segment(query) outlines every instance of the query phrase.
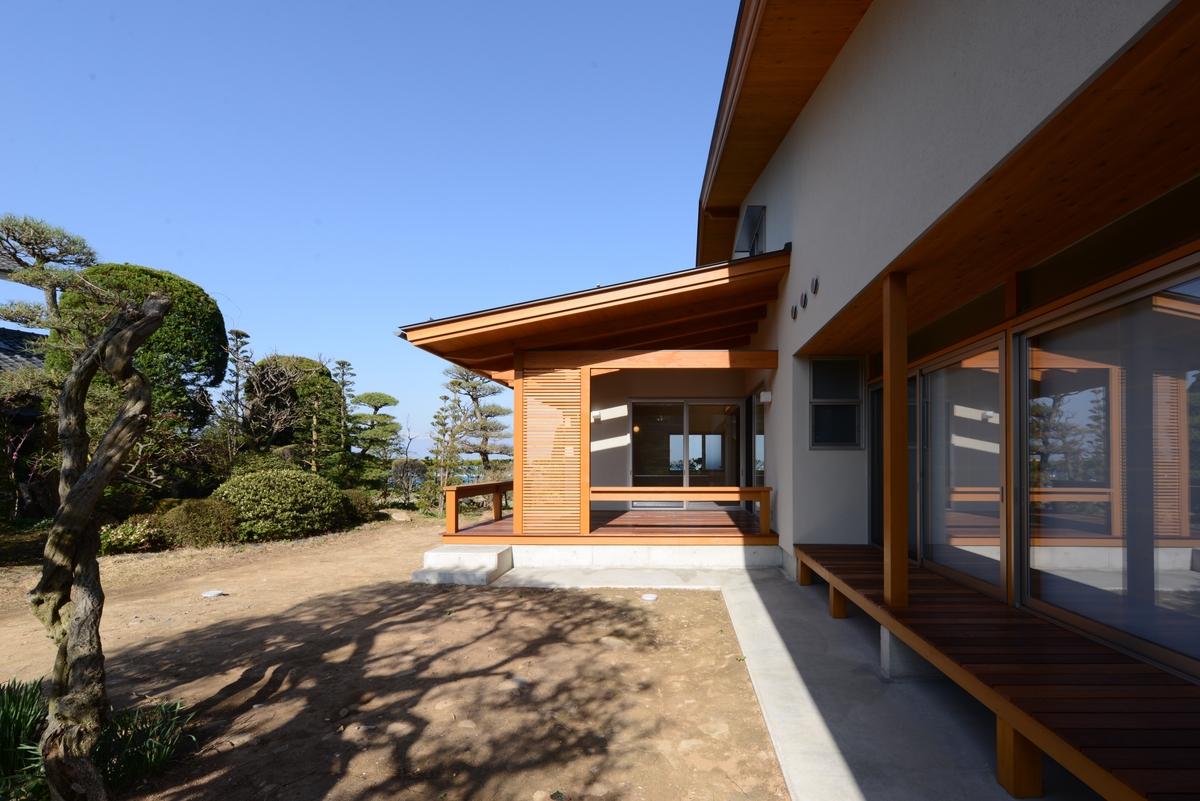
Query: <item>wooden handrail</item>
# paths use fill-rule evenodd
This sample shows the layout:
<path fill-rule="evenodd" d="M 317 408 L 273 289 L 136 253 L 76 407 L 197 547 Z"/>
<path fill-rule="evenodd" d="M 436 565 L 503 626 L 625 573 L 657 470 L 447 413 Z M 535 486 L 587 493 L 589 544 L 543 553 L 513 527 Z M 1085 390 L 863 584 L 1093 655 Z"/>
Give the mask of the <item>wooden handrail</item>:
<path fill-rule="evenodd" d="M 454 485 L 443 487 L 446 494 L 446 534 L 454 534 L 459 532 L 458 505 L 459 500 L 464 498 L 491 494 L 492 500 L 493 520 L 501 520 L 503 513 L 503 499 L 504 493 L 513 490 L 514 484 L 513 480 L 494 482 L 483 482 L 474 484 Z"/>
<path fill-rule="evenodd" d="M 632 487 L 592 486 L 590 490 L 590 500 L 598 501 L 759 501 L 760 532 L 765 535 L 770 533 L 771 516 L 770 497 L 773 487 Z"/>

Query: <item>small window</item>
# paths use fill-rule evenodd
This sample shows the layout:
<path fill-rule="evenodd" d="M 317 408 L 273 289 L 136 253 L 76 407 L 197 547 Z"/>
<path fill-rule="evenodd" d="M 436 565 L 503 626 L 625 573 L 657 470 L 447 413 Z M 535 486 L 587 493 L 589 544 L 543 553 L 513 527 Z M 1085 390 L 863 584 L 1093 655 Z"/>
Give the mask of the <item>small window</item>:
<path fill-rule="evenodd" d="M 755 256 L 765 252 L 765 206 L 747 206 L 742 217 L 734 249 L 734 259 Z"/>
<path fill-rule="evenodd" d="M 861 361 L 856 359 L 812 359 L 811 364 L 811 448 L 852 448 L 861 447 L 862 368 Z"/>

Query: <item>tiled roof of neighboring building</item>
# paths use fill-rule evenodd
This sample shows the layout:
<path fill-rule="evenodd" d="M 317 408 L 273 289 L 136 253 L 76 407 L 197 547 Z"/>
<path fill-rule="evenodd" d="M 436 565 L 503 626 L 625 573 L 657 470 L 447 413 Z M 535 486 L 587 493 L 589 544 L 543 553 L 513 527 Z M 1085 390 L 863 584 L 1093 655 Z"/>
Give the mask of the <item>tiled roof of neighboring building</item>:
<path fill-rule="evenodd" d="M 44 366 L 44 358 L 42 354 L 33 352 L 37 343 L 44 339 L 46 335 L 37 333 L 5 328 L 0 328 L 0 370 L 14 370 L 31 366 L 40 369 Z"/>

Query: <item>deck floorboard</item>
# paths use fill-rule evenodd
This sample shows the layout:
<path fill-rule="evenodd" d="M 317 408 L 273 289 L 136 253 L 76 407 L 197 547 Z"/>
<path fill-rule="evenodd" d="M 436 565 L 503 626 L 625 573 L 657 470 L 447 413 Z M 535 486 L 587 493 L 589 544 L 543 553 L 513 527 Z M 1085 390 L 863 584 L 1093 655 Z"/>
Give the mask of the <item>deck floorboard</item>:
<path fill-rule="evenodd" d="M 631 543 L 665 543 L 765 545 L 777 544 L 779 538 L 772 531 L 764 535 L 760 530 L 758 516 L 739 508 L 693 510 L 669 509 L 614 511 L 593 511 L 591 515 L 591 533 L 586 535 L 568 531 L 533 535 L 514 533 L 512 515 L 507 515 L 498 521 L 489 520 L 463 527 L 454 535 L 443 535 L 447 543 L 469 542 L 510 541 L 531 542 L 569 540 L 583 542 L 610 543 L 615 540 Z"/>
<path fill-rule="evenodd" d="M 1200 686 L 926 570 L 909 566 L 909 606 L 897 609 L 883 604 L 883 552 L 871 546 L 803 546 L 795 548 L 798 557 L 901 639 L 932 660 L 944 672 L 1107 797 L 1161 798 L 1161 794 L 1200 793 Z"/>

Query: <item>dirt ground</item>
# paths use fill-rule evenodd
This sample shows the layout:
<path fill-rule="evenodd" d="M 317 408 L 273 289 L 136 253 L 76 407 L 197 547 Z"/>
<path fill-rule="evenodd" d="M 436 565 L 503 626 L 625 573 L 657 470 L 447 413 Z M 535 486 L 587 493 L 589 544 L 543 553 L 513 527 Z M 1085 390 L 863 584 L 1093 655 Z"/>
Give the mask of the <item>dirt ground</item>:
<path fill-rule="evenodd" d="M 386 523 L 324 538 L 251 547 L 104 558 L 101 569 L 108 597 L 102 629 L 112 702 L 116 707 L 181 698 L 195 710 L 193 752 L 177 758 L 167 772 L 123 797 L 161 801 L 200 799 L 679 799 L 787 798 L 786 789 L 722 599 L 717 592 L 658 590 L 655 603 L 633 590 L 529 590 L 424 586 L 408 582 L 424 551 L 440 543 L 436 523 Z M 35 581 L 35 568 L 0 568 L 0 679 L 39 677 L 52 663 L 53 651 L 20 597 Z M 223 590 L 226 596 L 204 599 L 207 590 Z"/>

